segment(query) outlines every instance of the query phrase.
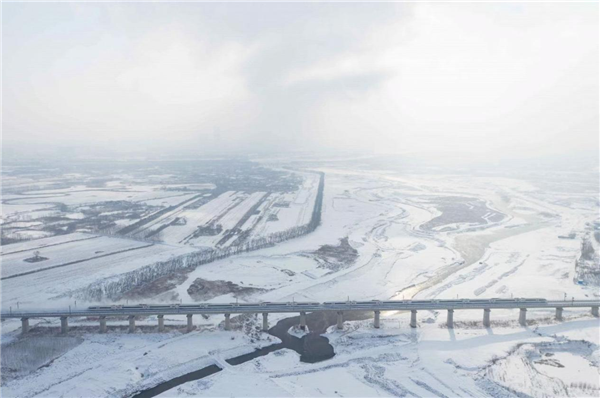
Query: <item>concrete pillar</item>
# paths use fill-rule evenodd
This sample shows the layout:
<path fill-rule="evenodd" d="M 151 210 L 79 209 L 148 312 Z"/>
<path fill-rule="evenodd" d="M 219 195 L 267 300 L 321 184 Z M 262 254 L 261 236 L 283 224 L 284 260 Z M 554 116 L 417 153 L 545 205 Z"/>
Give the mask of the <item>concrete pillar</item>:
<path fill-rule="evenodd" d="M 519 324 L 522 326 L 526 326 L 526 314 L 527 310 L 526 308 L 522 308 L 520 309 L 519 320 Z"/>
<path fill-rule="evenodd" d="M 101 316 L 99 317 L 100 327 L 100 333 L 106 333 L 107 331 L 106 318 L 105 316 Z"/>
<path fill-rule="evenodd" d="M 193 314 L 187 314 L 187 329 L 186 329 L 188 333 L 192 331 L 193 329 L 193 318 L 192 320 Z"/>
<path fill-rule="evenodd" d="M 165 329 L 164 324 L 164 315 L 158 315 L 158 332 L 164 332 Z"/>
<path fill-rule="evenodd" d="M 68 331 L 68 318 L 64 316 L 62 317 L 60 317 L 61 325 L 61 332 L 62 334 L 66 334 Z"/>
<path fill-rule="evenodd" d="M 343 329 L 343 311 L 338 311 L 337 314 L 337 329 Z"/>
<path fill-rule="evenodd" d="M 490 319 L 491 309 L 484 309 L 483 321 L 483 325 L 484 327 L 489 328 L 491 323 L 490 324 Z"/>
<path fill-rule="evenodd" d="M 563 309 L 562 307 L 557 307 L 556 309 L 555 318 L 556 320 L 561 321 L 563 320 L 563 315 L 562 317 Z"/>
<path fill-rule="evenodd" d="M 411 316 L 410 327 L 412 328 L 416 328 L 417 326 L 417 310 L 411 310 Z"/>
<path fill-rule="evenodd" d="M 300 328 L 303 330 L 307 329 L 306 328 L 306 313 L 304 312 L 300 312 Z"/>
<path fill-rule="evenodd" d="M 227 330 L 231 330 L 230 315 L 231 314 L 227 313 L 225 315 L 225 324 L 224 329 Z"/>
<path fill-rule="evenodd" d="M 134 315 L 130 315 L 128 318 L 129 322 L 129 333 L 134 333 L 135 331 L 135 317 Z"/>
<path fill-rule="evenodd" d="M 599 307 L 597 306 L 592 306 L 591 308 L 591 312 L 594 317 L 599 317 Z"/>
<path fill-rule="evenodd" d="M 375 310 L 374 313 L 374 328 L 380 328 L 380 312 L 379 310 Z"/>
<path fill-rule="evenodd" d="M 269 330 L 268 321 L 268 313 L 262 313 L 262 329 L 263 331 L 267 331 Z"/>
<path fill-rule="evenodd" d="M 24 334 L 28 333 L 29 329 L 29 318 L 23 317 L 25 318 L 21 318 L 22 324 L 22 334 Z"/>
<path fill-rule="evenodd" d="M 448 309 L 447 312 L 447 328 L 452 329 L 453 327 L 453 316 L 454 310 L 452 309 Z"/>

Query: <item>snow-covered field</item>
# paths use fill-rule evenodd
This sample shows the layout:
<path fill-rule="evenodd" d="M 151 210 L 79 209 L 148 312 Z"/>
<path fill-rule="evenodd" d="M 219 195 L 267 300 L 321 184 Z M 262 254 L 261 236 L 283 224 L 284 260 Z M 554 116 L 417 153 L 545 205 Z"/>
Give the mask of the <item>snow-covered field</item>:
<path fill-rule="evenodd" d="M 31 241 L 31 243 L 26 245 L 19 243 L 15 244 L 17 251 L 9 254 L 2 254 L 2 279 L 11 278 L 30 273 L 39 272 L 53 268 L 66 266 L 112 255 L 118 253 L 149 246 L 148 243 L 90 235 L 88 239 L 76 240 L 59 244 L 55 243 L 55 238 L 49 238 Z M 26 250 L 34 242 L 42 243 L 42 247 L 36 247 Z M 42 261 L 28 262 L 36 259 L 35 251 Z"/>
<path fill-rule="evenodd" d="M 356 397 L 377 396 L 458 397 L 494 396 L 516 397 L 518 393 L 537 396 L 566 396 L 559 393 L 569 391 L 571 396 L 598 396 L 598 351 L 582 349 L 585 345 L 576 340 L 583 336 L 593 340 L 599 324 L 588 317 L 579 318 L 568 324 L 546 324 L 530 328 L 493 328 L 493 335 L 487 329 L 470 329 L 450 331 L 440 328 L 435 324 L 428 324 L 416 330 L 407 329 L 408 320 L 406 316 L 396 316 L 385 319 L 382 330 L 373 330 L 368 322 L 348 324 L 342 332 L 333 331 L 327 335 L 336 350 L 336 356 L 330 360 L 315 364 L 300 363 L 295 352 L 287 350 L 231 368 L 203 380 L 188 383 L 160 395 L 165 397 L 242 395 L 247 396 L 338 396 Z M 552 344 L 557 351 L 573 349 L 573 357 L 556 358 L 565 368 L 552 368 L 555 377 L 537 373 L 533 367 L 544 366 L 514 358 L 513 349 L 518 343 L 534 347 L 542 343 Z M 580 389 L 569 387 L 572 379 L 582 378 L 585 374 L 591 387 Z M 527 371 L 515 367 L 516 373 L 507 361 L 511 359 L 519 362 Z M 557 391 L 554 386 L 565 387 Z"/>
<path fill-rule="evenodd" d="M 0 254 L 5 255 L 27 251 L 42 250 L 49 247 L 66 244 L 66 243 L 97 238 L 97 236 L 95 235 L 83 233 L 74 233 L 72 234 L 62 235 L 46 239 L 42 239 L 20 242 L 18 243 L 0 247 Z"/>
<path fill-rule="evenodd" d="M 72 234 L 76 236 L 67 235 L 14 244 L 16 250 L 2 256 L 2 309 L 33 306 L 55 306 L 74 304 L 70 294 L 84 288 L 93 283 L 118 276 L 158 262 L 165 261 L 175 257 L 194 252 L 194 248 L 178 247 L 161 244 L 156 244 L 120 238 L 113 238 L 84 234 Z M 31 263 L 22 260 L 33 257 L 37 249 L 46 260 Z M 4 251 L 11 250 L 11 244 Z M 34 246 L 37 241 L 40 247 Z"/>
<path fill-rule="evenodd" d="M 241 194 L 233 191 L 229 191 L 220 195 L 197 209 L 187 209 L 188 202 L 181 205 L 169 212 L 144 225 L 139 229 L 133 232 L 134 235 L 142 233 L 144 235 L 157 230 L 162 229 L 159 236 L 163 241 L 175 243 L 183 243 L 186 237 L 190 236 L 198 227 L 208 223 L 211 219 L 220 217 L 229 209 L 237 205 L 242 199 Z M 185 219 L 186 223 L 183 225 L 169 225 L 177 218 Z"/>
<path fill-rule="evenodd" d="M 30 396 L 67 397 L 71 396 L 92 397 L 106 396 L 123 397 L 131 396 L 142 387 L 148 388 L 174 377 L 187 373 L 212 364 L 222 364 L 229 355 L 233 356 L 253 351 L 254 347 L 259 347 L 274 342 L 273 338 L 256 342 L 241 333 L 211 330 L 207 330 L 190 334 L 182 334 L 176 331 L 162 334 L 154 333 L 140 333 L 129 335 L 118 332 L 103 335 L 86 332 L 81 333 L 83 342 L 52 362 L 52 366 L 46 367 L 20 379 L 6 382 L 2 387 L 3 396 Z M 75 386 L 70 383 L 77 379 L 80 386 Z"/>
<path fill-rule="evenodd" d="M 199 206 L 190 206 L 190 203 L 185 203 L 145 224 L 131 233 L 132 236 L 152 238 L 167 243 L 177 245 L 183 244 L 199 247 L 227 247 L 237 240 L 240 234 L 245 233 L 245 239 L 263 237 L 275 233 L 287 231 L 296 227 L 307 225 L 311 219 L 318 190 L 319 174 L 312 172 L 298 172 L 294 173 L 302 178 L 302 185 L 295 192 L 259 192 L 227 191 Z"/>
<path fill-rule="evenodd" d="M 319 180 L 319 175 L 315 173 L 308 173 L 300 173 L 304 179 L 303 183 L 298 191 L 290 193 L 281 193 L 272 195 L 270 199 L 263 209 L 264 215 L 254 228 L 254 235 L 258 236 L 283 231 L 298 225 L 305 225 L 310 221 L 316 197 Z"/>
<path fill-rule="evenodd" d="M 418 329 L 409 329 L 407 314 L 383 314 L 381 330 L 372 329 L 372 321 L 346 322 L 341 332 L 332 327 L 325 335 L 335 348 L 336 357 L 314 364 L 301 363 L 297 353 L 286 348 L 237 366 L 230 365 L 225 360 L 275 342 L 275 338 L 265 335 L 259 340 L 251 339 L 241 331 L 226 332 L 211 326 L 199 326 L 200 330 L 187 334 L 173 329 L 161 335 L 155 332 L 156 319 L 140 322 L 142 330 L 132 335 L 124 334 L 126 320 L 109 322 L 109 334 L 98 335 L 95 322 L 83 320 L 70 323 L 86 329 L 72 329 L 70 336 L 80 337 L 84 341 L 52 362 L 51 366 L 43 367 L 20 378 L 5 382 L 2 388 L 3 396 L 130 396 L 138 391 L 212 364 L 222 367 L 222 371 L 203 379 L 186 383 L 162 393 L 161 397 L 218 396 L 340 396 L 357 397 L 374 396 L 461 397 L 488 396 L 518 397 L 526 395 L 539 397 L 556 396 L 594 397 L 598 395 L 598 320 L 580 311 L 573 311 L 565 322 L 559 323 L 546 319 L 524 328 L 517 325 L 515 313 L 500 326 L 493 323 L 491 330 L 478 327 L 458 327 L 451 331 L 442 326 L 444 316 L 433 314 L 423 315 Z M 30 335 L 25 339 L 36 339 L 56 331 L 57 325 L 55 321 L 51 330 L 48 325 L 37 325 L 47 331 L 40 335 Z M 185 321 L 168 319 L 171 325 L 183 325 Z M 3 335 L 7 339 L 18 331 Z M 121 324 L 122 330 L 113 329 Z M 427 323 L 429 318 L 438 320 Z"/>
<path fill-rule="evenodd" d="M 187 243 L 196 246 L 202 246 L 213 247 L 222 239 L 225 232 L 234 228 L 237 224 L 265 194 L 264 192 L 259 192 L 248 195 L 238 192 L 228 192 L 197 209 L 186 210 L 179 217 L 184 217 L 187 221 L 186 226 L 173 225 L 169 227 L 160 234 L 161 240 L 171 243 Z M 215 225 L 220 225 L 223 232 L 210 236 L 202 236 L 194 237 L 193 234 L 198 227 L 206 226 L 211 223 Z"/>
<path fill-rule="evenodd" d="M 142 202 L 156 200 L 167 201 L 171 198 L 176 198 L 175 201 L 182 201 L 185 194 L 175 192 L 146 189 L 136 185 L 134 188 L 126 188 L 121 190 L 111 189 L 84 189 L 81 186 L 80 190 L 75 189 L 71 189 L 31 192 L 26 195 L 9 195 L 3 196 L 3 200 L 8 200 L 10 205 L 30 205 L 50 203 L 63 203 L 70 206 L 76 206 L 95 203 L 105 201 L 113 201 L 126 200 L 134 202 Z"/>
<path fill-rule="evenodd" d="M 172 290 L 184 302 L 194 302 L 187 291 L 197 279 L 229 282 L 254 289 L 250 295 L 236 297 L 234 291 L 214 297 L 211 302 L 252 301 L 317 301 L 355 299 L 490 297 L 598 298 L 598 287 L 577 282 L 574 263 L 581 254 L 581 237 L 592 232 L 598 216 L 597 175 L 542 174 L 535 178 L 515 175 L 489 176 L 409 174 L 338 166 L 314 168 L 325 173 L 325 191 L 321 226 L 315 232 L 271 247 L 205 264 L 183 276 Z M 330 328 L 326 334 L 337 353 L 332 359 L 313 364 L 301 363 L 295 351 L 281 350 L 236 366 L 224 362 L 253 345 L 243 331 L 225 332 L 216 329 L 222 319 L 214 316 L 202 321 L 202 331 L 184 335 L 174 332 L 161 335 L 146 331 L 132 336 L 113 332 L 103 336 L 90 332 L 80 334 L 84 341 L 48 366 L 2 386 L 4 396 L 126 396 L 215 362 L 224 370 L 201 380 L 189 382 L 165 392 L 160 396 L 465 396 L 599 396 L 599 321 L 586 310 L 565 310 L 565 321 L 555 322 L 551 311 L 528 311 L 528 327 L 518 326 L 517 311 L 493 311 L 491 329 L 481 327 L 481 311 L 455 311 L 456 329 L 445 329 L 445 312 L 419 312 L 419 329 L 410 330 L 406 313 L 383 313 L 381 330 L 372 329 L 371 320 L 346 322 L 343 332 Z M 191 250 L 176 246 L 192 226 L 207 221 L 202 209 L 214 200 L 197 209 L 185 209 L 188 224 L 170 226 L 162 231 L 174 245 L 159 245 L 114 255 L 116 261 L 88 260 L 79 265 L 58 268 L 64 275 L 44 271 L 3 281 L 3 302 L 39 302 L 59 295 L 57 284 L 82 287 L 94 280 L 141 265 L 140 254 L 167 257 L 172 250 Z M 278 222 L 252 216 L 243 225 L 257 234 L 273 233 L 280 225 L 297 225 L 310 219 L 307 203 L 313 202 L 319 175 L 305 179 L 303 188 L 293 194 L 271 193 L 257 209 L 262 215 L 277 214 Z M 318 251 L 322 245 L 336 246 L 344 237 L 357 254 L 352 260 L 334 267 Z M 18 339 L 19 321 L 3 324 L 3 341 Z M 271 324 L 288 315 L 270 316 Z M 252 204 L 264 197 L 256 193 Z M 563 238 L 574 232 L 574 239 Z"/>

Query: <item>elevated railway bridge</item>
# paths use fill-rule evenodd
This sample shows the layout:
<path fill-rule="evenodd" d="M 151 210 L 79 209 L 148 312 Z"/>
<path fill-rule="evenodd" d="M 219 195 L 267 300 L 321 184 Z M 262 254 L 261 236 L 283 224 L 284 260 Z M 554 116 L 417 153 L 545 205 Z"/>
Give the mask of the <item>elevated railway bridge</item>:
<path fill-rule="evenodd" d="M 328 311 L 337 313 L 337 329 L 343 328 L 344 312 L 357 311 L 372 311 L 374 315 L 374 328 L 380 328 L 380 315 L 382 311 L 411 311 L 410 327 L 417 328 L 417 312 L 427 310 L 440 310 L 447 311 L 447 327 L 452 329 L 454 310 L 483 310 L 483 327 L 490 327 L 491 311 L 497 309 L 519 309 L 519 323 L 525 326 L 527 309 L 555 309 L 555 318 L 561 321 L 564 308 L 591 308 L 592 316 L 599 317 L 600 300 L 571 300 L 553 301 L 540 298 L 516 298 L 514 299 L 468 299 L 446 300 L 356 301 L 322 302 L 271 302 L 249 303 L 215 304 L 202 303 L 194 304 L 149 304 L 127 305 L 91 306 L 85 309 L 48 309 L 13 311 L 0 311 L 1 320 L 16 318 L 21 318 L 23 334 L 29 332 L 29 318 L 61 318 L 61 333 L 68 333 L 68 318 L 83 317 L 98 317 L 100 326 L 100 332 L 104 333 L 107 329 L 106 322 L 107 317 L 128 317 L 130 334 L 135 331 L 135 317 L 140 316 L 158 316 L 158 332 L 164 331 L 164 315 L 187 315 L 187 331 L 193 331 L 193 315 L 204 315 L 223 314 L 225 319 L 224 330 L 231 330 L 230 314 L 262 314 L 262 330 L 269 330 L 268 315 L 272 313 L 300 313 L 300 328 L 306 328 L 306 314 L 312 312 Z"/>

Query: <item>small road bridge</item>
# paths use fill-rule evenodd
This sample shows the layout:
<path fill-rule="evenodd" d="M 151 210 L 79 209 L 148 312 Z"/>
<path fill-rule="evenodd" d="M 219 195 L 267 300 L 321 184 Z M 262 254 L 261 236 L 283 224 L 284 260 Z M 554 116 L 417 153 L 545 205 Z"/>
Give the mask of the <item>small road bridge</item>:
<path fill-rule="evenodd" d="M 0 319 L 20 318 L 22 322 L 22 334 L 29 331 L 29 318 L 61 318 L 61 333 L 68 333 L 68 318 L 81 317 L 98 317 L 100 326 L 100 332 L 106 332 L 106 317 L 128 317 L 130 334 L 135 331 L 135 318 L 141 316 L 158 316 L 158 331 L 164 331 L 164 315 L 187 315 L 187 331 L 193 330 L 193 315 L 223 314 L 225 318 L 224 329 L 231 330 L 230 314 L 244 314 L 261 313 L 263 318 L 262 330 L 268 330 L 268 314 L 273 313 L 300 313 L 300 328 L 306 328 L 306 314 L 310 312 L 328 311 L 337 313 L 337 329 L 343 328 L 344 312 L 355 311 L 372 311 L 374 315 L 374 327 L 379 328 L 381 311 L 411 311 L 410 327 L 417 328 L 417 311 L 447 310 L 447 328 L 453 328 L 453 315 L 455 310 L 483 310 L 483 327 L 490 327 L 491 311 L 495 309 L 519 309 L 519 323 L 525 327 L 527 309 L 555 309 L 556 320 L 562 320 L 563 308 L 591 308 L 592 316 L 599 317 L 600 300 L 574 300 L 553 301 L 540 298 L 528 298 L 500 299 L 493 299 L 420 300 L 382 301 L 377 300 L 369 301 L 309 302 L 271 302 L 249 303 L 215 304 L 202 303 L 194 304 L 149 304 L 127 305 L 93 306 L 83 309 L 48 309 L 12 311 L 0 311 Z"/>

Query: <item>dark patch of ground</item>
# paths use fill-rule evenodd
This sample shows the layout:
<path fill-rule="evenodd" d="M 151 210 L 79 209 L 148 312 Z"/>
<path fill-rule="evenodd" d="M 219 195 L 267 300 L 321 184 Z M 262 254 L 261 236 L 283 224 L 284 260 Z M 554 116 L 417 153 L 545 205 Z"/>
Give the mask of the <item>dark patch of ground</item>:
<path fill-rule="evenodd" d="M 220 280 L 212 281 L 206 280 L 198 277 L 190 286 L 187 291 L 191 298 L 197 301 L 203 301 L 212 299 L 212 298 L 231 293 L 237 298 L 242 298 L 252 294 L 265 291 L 265 289 L 241 286 L 229 281 Z"/>
<path fill-rule="evenodd" d="M 495 222 L 500 222 L 505 216 L 501 213 L 488 207 L 485 201 L 473 198 L 448 196 L 450 197 L 439 197 L 433 198 L 428 202 L 435 206 L 442 214 L 422 224 L 420 228 L 424 230 L 434 230 L 435 228 L 458 223 L 468 224 L 473 226 L 484 225 Z M 441 230 L 451 230 L 455 228 L 449 226 Z"/>
<path fill-rule="evenodd" d="M 23 377 L 38 370 L 43 367 L 48 366 L 56 359 L 83 342 L 83 338 L 64 336 L 39 336 L 31 337 L 22 337 L 13 342 L 2 346 L 2 354 L 1 359 L 2 375 L 1 379 L 3 384 L 12 379 Z"/>
<path fill-rule="evenodd" d="M 29 263 L 34 263 L 43 261 L 48 260 L 48 258 L 40 256 L 36 256 L 22 260 Z"/>
<path fill-rule="evenodd" d="M 136 300 L 148 298 L 155 298 L 157 295 L 162 294 L 171 290 L 185 281 L 189 272 L 193 270 L 192 268 L 188 269 L 183 269 L 160 278 L 133 289 L 123 295 L 122 299 Z"/>
<path fill-rule="evenodd" d="M 563 365 L 558 361 L 554 359 L 540 359 L 542 360 L 534 361 L 534 363 L 539 364 L 551 366 L 560 368 L 564 368 L 565 366 Z"/>
<path fill-rule="evenodd" d="M 595 250 L 591 237 L 586 235 L 583 239 L 581 247 L 581 254 L 579 258 L 575 263 L 575 276 L 572 282 L 579 284 L 593 286 L 600 286 L 600 255 Z"/>
<path fill-rule="evenodd" d="M 346 268 L 354 263 L 358 257 L 358 251 L 349 244 L 348 237 L 341 239 L 339 245 L 323 245 L 313 253 L 317 259 L 321 262 L 320 267 L 329 269 L 335 271 Z"/>

